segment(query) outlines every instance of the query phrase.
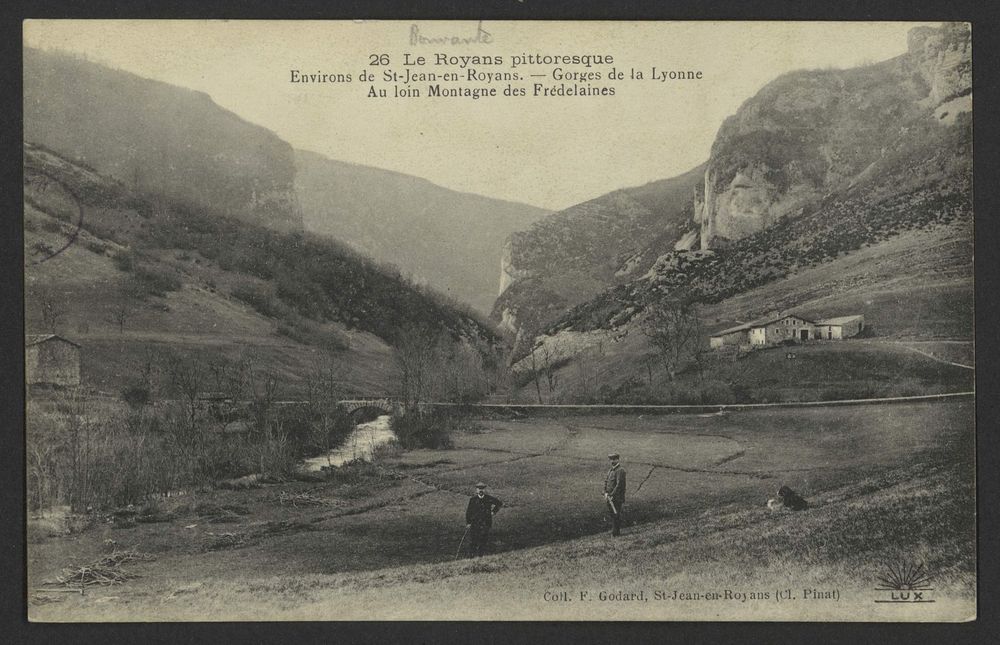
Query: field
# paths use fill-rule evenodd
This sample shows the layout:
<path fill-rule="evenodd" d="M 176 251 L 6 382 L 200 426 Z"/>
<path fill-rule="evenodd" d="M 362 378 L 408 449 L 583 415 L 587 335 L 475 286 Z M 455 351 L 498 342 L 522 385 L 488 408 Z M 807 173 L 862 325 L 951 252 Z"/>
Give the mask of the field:
<path fill-rule="evenodd" d="M 89 563 L 108 551 L 108 543 L 151 554 L 155 559 L 128 565 L 138 577 L 120 586 L 89 588 L 86 595 L 31 593 L 28 612 L 33 620 L 104 620 L 264 618 L 522 617 L 660 618 L 729 616 L 735 605 L 689 606 L 660 602 L 576 604 L 544 601 L 546 591 L 673 589 L 822 587 L 840 589 L 847 601 L 869 609 L 876 567 L 899 558 L 918 558 L 933 572 L 938 603 L 917 618 L 957 609 L 970 617 L 974 611 L 974 404 L 970 401 L 735 412 L 723 415 L 608 416 L 479 420 L 450 450 L 419 450 L 382 456 L 375 465 L 342 469 L 324 481 L 291 482 L 242 491 L 202 490 L 161 502 L 167 520 L 119 529 L 107 521 L 67 536 L 38 520 L 29 523 L 29 586 L 36 590 L 66 567 Z M 453 562 L 463 530 L 465 501 L 479 478 L 506 504 L 493 527 L 493 556 Z M 621 451 L 629 479 L 626 534 L 615 542 L 608 536 L 600 487 L 610 450 Z M 802 513 L 773 513 L 764 504 L 783 483 L 809 499 L 812 508 Z M 843 607 L 817 603 L 793 606 L 771 603 L 755 606 L 762 616 L 794 611 L 849 618 Z M 884 619 L 892 619 L 892 608 L 880 607 Z"/>

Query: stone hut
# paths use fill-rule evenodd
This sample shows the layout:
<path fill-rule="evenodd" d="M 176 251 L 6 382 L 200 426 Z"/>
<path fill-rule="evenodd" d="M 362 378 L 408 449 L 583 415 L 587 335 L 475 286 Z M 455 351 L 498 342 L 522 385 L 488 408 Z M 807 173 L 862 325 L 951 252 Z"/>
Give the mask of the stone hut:
<path fill-rule="evenodd" d="M 80 345 L 55 334 L 26 336 L 25 361 L 26 381 L 28 385 L 42 384 L 69 387 L 80 385 Z"/>

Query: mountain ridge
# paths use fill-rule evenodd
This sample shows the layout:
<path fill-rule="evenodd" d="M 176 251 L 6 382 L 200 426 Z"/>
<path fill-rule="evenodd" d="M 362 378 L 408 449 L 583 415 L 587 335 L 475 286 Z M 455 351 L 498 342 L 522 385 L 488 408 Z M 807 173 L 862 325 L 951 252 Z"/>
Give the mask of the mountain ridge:
<path fill-rule="evenodd" d="M 65 52 L 25 48 L 24 72 L 25 138 L 125 183 L 132 190 L 284 232 L 308 231 L 336 238 L 383 263 L 393 263 L 404 274 L 486 314 L 500 286 L 497 271 L 503 238 L 549 212 L 536 207 L 449 189 L 414 175 L 335 160 L 315 152 L 297 150 L 275 133 L 219 106 L 209 94 L 115 69 Z"/>
<path fill-rule="evenodd" d="M 501 284 L 497 269 L 501 261 L 503 239 L 513 231 L 528 225 L 547 214 L 545 210 L 523 204 L 450 189 L 414 175 L 335 160 L 314 151 L 296 150 L 296 192 L 302 205 L 304 228 L 340 239 L 380 261 L 393 263 L 417 281 L 431 284 L 451 297 L 468 303 L 481 312 L 487 313 Z"/>
<path fill-rule="evenodd" d="M 650 229 L 647 248 L 658 250 L 641 258 L 625 280 L 608 280 L 598 293 L 557 302 L 531 274 L 520 274 L 497 303 L 494 318 L 507 316 L 521 336 L 514 358 L 518 371 L 530 370 L 521 359 L 535 348 L 565 364 L 626 337 L 638 335 L 647 309 L 687 300 L 710 309 L 750 292 L 769 293 L 768 287 L 866 249 L 891 248 L 891 240 L 908 231 L 952 231 L 961 239 L 971 240 L 971 88 L 968 72 L 968 25 L 958 24 L 911 34 L 909 52 L 891 60 L 846 70 L 802 70 L 780 76 L 744 102 L 739 111 L 722 124 L 701 178 L 691 183 L 688 209 L 674 208 L 691 216 L 666 235 Z M 746 301 L 732 319 L 746 319 L 771 312 L 778 303 Z M 797 283 L 802 292 L 784 294 L 781 309 L 811 302 L 811 289 Z M 959 309 L 948 314 L 967 321 L 964 308 L 971 300 L 971 283 L 963 277 Z M 614 259 L 616 254 L 595 244 L 599 263 Z M 880 288 L 890 276 L 870 285 L 857 275 L 863 288 Z M 935 262 L 929 262 L 928 284 L 934 283 Z M 971 252 L 962 265 L 971 272 Z"/>

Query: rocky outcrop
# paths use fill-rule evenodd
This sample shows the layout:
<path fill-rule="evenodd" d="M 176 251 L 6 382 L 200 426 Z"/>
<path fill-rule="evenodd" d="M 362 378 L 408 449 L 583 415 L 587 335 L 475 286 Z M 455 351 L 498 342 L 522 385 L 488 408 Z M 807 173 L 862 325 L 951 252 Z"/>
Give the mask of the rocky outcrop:
<path fill-rule="evenodd" d="M 513 333 L 529 339 L 572 307 L 610 286 L 630 280 L 644 273 L 659 256 L 687 237 L 693 239 L 691 220 L 691 197 L 705 170 L 700 166 L 682 175 L 638 187 L 615 191 L 551 215 L 539 221 L 528 230 L 512 234 L 506 241 L 500 268 L 500 294 L 494 306 L 492 317 Z"/>
<path fill-rule="evenodd" d="M 512 250 L 516 240 L 521 234 L 515 233 L 504 242 L 501 259 L 499 292 L 498 296 L 504 293 L 511 285 L 520 280 L 527 278 L 531 276 L 531 270 L 517 268 L 512 261 Z"/>
<path fill-rule="evenodd" d="M 908 35 L 908 53 L 918 71 L 931 88 L 927 98 L 932 108 L 945 102 L 970 93 L 972 88 L 971 35 L 969 23 L 953 23 L 940 28 L 921 27 L 912 29 Z"/>
<path fill-rule="evenodd" d="M 702 249 L 719 248 L 768 228 L 785 217 L 800 215 L 804 207 L 852 183 L 875 163 L 900 149 L 901 143 L 935 120 L 951 126 L 958 114 L 971 109 L 971 36 L 967 24 L 950 24 L 940 28 L 916 28 L 910 32 L 908 53 L 889 61 L 847 70 L 817 70 L 788 73 L 767 85 L 721 125 L 704 177 L 704 186 L 694 203 L 695 222 L 700 226 L 700 244 Z"/>

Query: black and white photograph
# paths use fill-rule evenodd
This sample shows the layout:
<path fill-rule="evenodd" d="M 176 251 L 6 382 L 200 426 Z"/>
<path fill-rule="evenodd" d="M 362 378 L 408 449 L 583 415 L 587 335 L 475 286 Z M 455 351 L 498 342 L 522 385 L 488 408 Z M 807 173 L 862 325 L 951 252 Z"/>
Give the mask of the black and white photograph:
<path fill-rule="evenodd" d="M 23 23 L 23 244 L 27 620 L 37 623 L 193 621 L 628 621 L 967 622 L 977 619 L 977 529 L 971 22 L 29 19 Z"/>

